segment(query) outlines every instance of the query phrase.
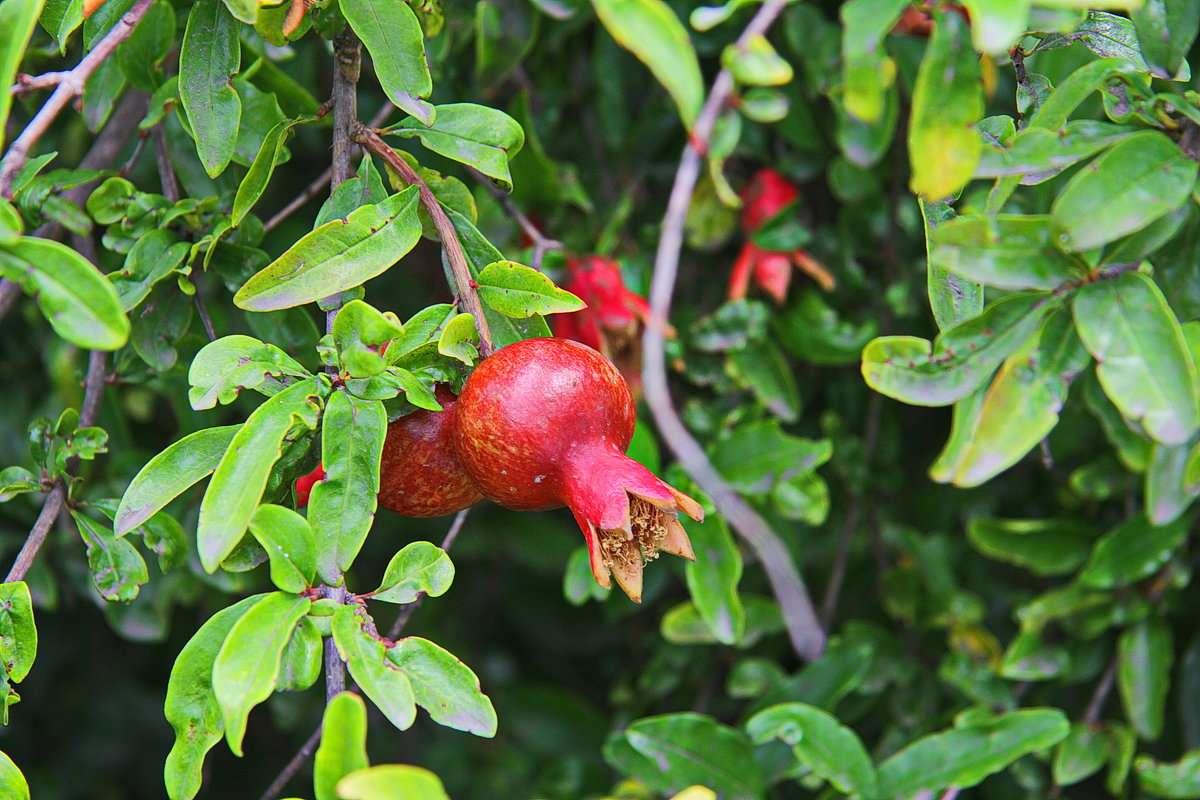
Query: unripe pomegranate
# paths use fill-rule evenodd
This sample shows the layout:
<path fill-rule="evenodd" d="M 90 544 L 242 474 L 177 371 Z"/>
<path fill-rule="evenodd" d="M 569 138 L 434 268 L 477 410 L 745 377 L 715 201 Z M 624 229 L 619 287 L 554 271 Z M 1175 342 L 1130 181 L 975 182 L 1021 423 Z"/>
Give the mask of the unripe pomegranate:
<path fill-rule="evenodd" d="M 434 394 L 444 409 L 440 412 L 421 409 L 398 419 L 389 424 L 381 459 L 378 502 L 381 507 L 405 516 L 416 517 L 433 517 L 457 512 L 478 502 L 482 497 L 463 469 L 455 453 L 451 436 L 454 424 L 454 409 L 457 398 L 446 385 L 438 385 Z"/>
<path fill-rule="evenodd" d="M 482 361 L 467 381 L 455 407 L 454 442 L 463 467 L 486 498 L 513 510 L 542 510 L 566 505 L 571 509 L 587 543 L 593 573 L 600 586 L 610 587 L 610 573 L 632 601 L 641 601 L 643 565 L 662 551 L 695 560 L 690 542 L 676 515 L 680 511 L 701 522 L 704 510 L 694 500 L 655 477 L 647 469 L 624 454 L 634 433 L 635 411 L 629 387 L 615 366 L 594 349 L 565 338 L 535 338 L 508 345 Z"/>

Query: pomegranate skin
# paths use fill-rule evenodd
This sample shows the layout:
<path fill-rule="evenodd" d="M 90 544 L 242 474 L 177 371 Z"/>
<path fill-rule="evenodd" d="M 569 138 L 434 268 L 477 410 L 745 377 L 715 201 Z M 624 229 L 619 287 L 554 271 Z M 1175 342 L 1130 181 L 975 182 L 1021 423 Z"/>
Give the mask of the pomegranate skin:
<path fill-rule="evenodd" d="M 680 510 L 697 520 L 704 518 L 701 507 L 624 454 L 634 432 L 635 410 L 630 390 L 617 368 L 601 354 L 578 342 L 557 338 L 536 338 L 507 345 L 483 361 L 469 377 L 455 407 L 454 442 L 462 466 L 485 497 L 510 509 L 524 511 L 569 506 L 587 542 L 593 575 L 601 586 L 610 587 L 610 573 L 631 599 L 640 602 L 643 564 L 663 551 L 694 560 L 690 543 L 676 516 Z"/>
<path fill-rule="evenodd" d="M 454 409 L 457 399 L 447 386 L 438 385 L 434 394 L 444 410 L 438 412 L 420 409 L 389 424 L 382 452 L 378 503 L 383 508 L 408 517 L 435 517 L 457 512 L 478 502 L 482 496 L 461 466 L 453 446 Z"/>

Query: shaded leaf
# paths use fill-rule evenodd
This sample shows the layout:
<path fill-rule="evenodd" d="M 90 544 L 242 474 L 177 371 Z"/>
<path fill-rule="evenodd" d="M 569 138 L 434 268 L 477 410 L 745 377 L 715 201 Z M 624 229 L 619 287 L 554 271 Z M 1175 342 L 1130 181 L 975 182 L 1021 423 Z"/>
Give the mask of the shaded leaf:
<path fill-rule="evenodd" d="M 1128 585 L 1151 575 L 1167 562 L 1186 539 L 1188 522 L 1181 519 L 1167 525 L 1153 526 L 1144 515 L 1139 514 L 1128 519 L 1104 535 L 1096 544 L 1091 557 L 1079 576 L 1081 585 L 1097 589 L 1104 589 Z"/>
<path fill-rule="evenodd" d="M 198 0 L 191 8 L 180 51 L 179 76 L 179 94 L 195 139 L 197 152 L 209 177 L 214 178 L 221 174 L 233 156 L 242 110 L 242 103 L 231 81 L 240 64 L 240 48 L 236 23 L 221 0 Z"/>
<path fill-rule="evenodd" d="M 1122 632 L 1118 641 L 1117 684 L 1126 717 L 1142 739 L 1156 740 L 1163 728 L 1166 700 L 1170 685 L 1170 672 L 1174 657 L 1171 630 L 1166 620 L 1159 616 L 1151 616 Z"/>
<path fill-rule="evenodd" d="M 745 630 L 745 614 L 737 588 L 742 574 L 743 566 L 741 555 L 724 520 L 719 517 L 705 525 L 693 526 L 689 534 L 696 560 L 685 564 L 685 572 L 688 589 L 696 608 L 718 642 L 729 645 L 738 643 Z"/>
<path fill-rule="evenodd" d="M 841 724 L 836 717 L 818 708 L 801 703 L 787 703 L 773 706 L 757 713 L 747 721 L 746 730 L 757 745 L 777 738 L 788 744 L 799 761 L 811 768 L 816 775 L 829 782 L 840 792 L 871 798 L 878 795 L 878 777 L 873 763 L 862 742 L 853 730 Z"/>
<path fill-rule="evenodd" d="M 271 580 L 281 591 L 299 593 L 313 585 L 316 571 L 316 548 L 314 535 L 305 517 L 290 509 L 270 504 L 262 504 L 255 512 L 249 523 L 249 529 L 266 551 L 270 562 Z"/>

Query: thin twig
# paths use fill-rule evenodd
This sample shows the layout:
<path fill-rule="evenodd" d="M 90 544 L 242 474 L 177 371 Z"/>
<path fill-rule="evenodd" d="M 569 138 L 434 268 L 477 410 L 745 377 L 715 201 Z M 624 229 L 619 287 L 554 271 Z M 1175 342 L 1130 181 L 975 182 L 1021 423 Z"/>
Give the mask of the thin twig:
<path fill-rule="evenodd" d="M 1 322 L 15 304 L 22 293 L 20 286 L 14 281 L 4 278 L 0 278 L 0 320 Z"/>
<path fill-rule="evenodd" d="M 500 204 L 507 214 L 517 223 L 524 233 L 534 244 L 534 250 L 530 266 L 540 271 L 543 258 L 546 252 L 553 250 L 561 250 L 565 248 L 560 241 L 546 236 L 516 205 L 509 194 L 494 184 L 489 178 L 473 168 L 468 170 L 476 180 L 487 189 Z"/>
<path fill-rule="evenodd" d="M 332 169 L 328 168 L 317 177 L 308 187 L 273 216 L 263 225 L 264 232 L 268 232 L 277 226 L 312 199 L 327 189 L 331 181 Z"/>
<path fill-rule="evenodd" d="M 30 151 L 60 113 L 74 97 L 82 94 L 87 80 L 100 64 L 112 55 L 116 48 L 130 36 L 151 5 L 154 0 L 138 0 L 133 6 L 67 76 L 61 78 L 54 92 L 28 125 L 11 145 L 0 166 L 0 197 L 11 197 L 11 187 L 17 173 L 25 163 Z"/>
<path fill-rule="evenodd" d="M 701 155 L 697 148 L 705 146 L 735 85 L 728 69 L 721 69 L 696 122 L 678 167 L 662 226 L 650 294 L 652 324 L 647 324 L 643 339 L 645 356 L 643 372 L 645 395 L 660 432 L 684 468 L 714 501 L 718 510 L 757 553 L 780 606 L 792 646 L 801 659 L 814 660 L 823 651 L 825 638 L 802 580 L 785 545 L 765 521 L 713 468 L 701 446 L 684 426 L 673 405 L 667 381 L 664 332 L 670 309 L 682 245 L 684 222 L 701 167 Z M 764 34 L 786 6 L 788 0 L 768 0 L 756 13 L 736 44 L 743 48 L 752 37 Z"/>
<path fill-rule="evenodd" d="M 1114 685 L 1119 657 L 1114 655 L 1096 687 L 1082 718 L 1082 722 L 1089 727 L 1097 726 L 1104 705 Z"/>
<path fill-rule="evenodd" d="M 399 615 L 389 631 L 387 638 L 393 640 L 397 639 L 413 614 L 421 604 L 426 595 L 422 594 L 413 602 L 406 605 Z M 458 512 L 441 544 L 441 548 L 444 552 L 449 549 L 457 537 L 465 522 L 470 509 L 466 508 Z"/>
<path fill-rule="evenodd" d="M 162 193 L 172 203 L 178 202 L 181 196 L 178 183 L 171 160 L 169 148 L 164 128 L 161 122 L 152 126 L 150 134 L 153 141 L 156 163 L 159 174 Z"/>
<path fill-rule="evenodd" d="M 320 741 L 323 729 L 322 725 L 318 725 L 310 737 L 281 771 L 273 782 L 261 796 L 259 800 L 274 800 L 283 790 L 292 777 L 300 770 L 315 751 Z"/>
<path fill-rule="evenodd" d="M 407 184 L 418 187 L 421 201 L 433 222 L 445 251 L 456 286 L 456 294 L 468 313 L 473 315 L 480 338 L 480 351 L 485 357 L 494 350 L 492 337 L 474 281 L 471 276 L 466 256 L 454 226 L 428 186 L 412 168 L 385 142 L 374 131 L 360 125 L 355 127 L 355 139 L 393 168 Z"/>
<path fill-rule="evenodd" d="M 21 73 L 16 74 L 16 83 L 10 87 L 9 93 L 15 96 L 29 94 L 39 90 L 56 87 L 72 73 L 68 71 L 54 71 L 35 76 Z"/>

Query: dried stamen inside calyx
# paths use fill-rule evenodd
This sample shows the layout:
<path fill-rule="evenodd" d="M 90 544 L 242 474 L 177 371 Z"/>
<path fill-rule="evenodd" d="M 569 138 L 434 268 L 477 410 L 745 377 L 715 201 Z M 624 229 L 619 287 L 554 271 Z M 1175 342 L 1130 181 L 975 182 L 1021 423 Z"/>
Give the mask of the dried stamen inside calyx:
<path fill-rule="evenodd" d="M 688 539 L 674 512 L 665 510 L 637 495 L 629 495 L 629 528 L 596 531 L 602 560 L 619 585 L 633 601 L 640 602 L 644 564 L 658 557 L 660 551 L 694 560 L 693 552 Z"/>

